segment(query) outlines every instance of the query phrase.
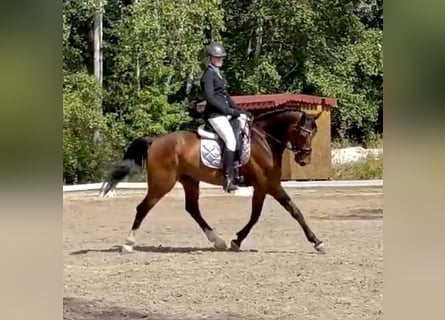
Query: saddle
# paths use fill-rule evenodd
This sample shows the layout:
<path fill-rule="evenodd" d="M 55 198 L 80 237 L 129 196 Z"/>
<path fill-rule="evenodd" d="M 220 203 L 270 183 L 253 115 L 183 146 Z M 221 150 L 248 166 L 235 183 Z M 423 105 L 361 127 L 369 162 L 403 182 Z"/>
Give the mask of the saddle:
<path fill-rule="evenodd" d="M 222 169 L 222 156 L 224 152 L 225 146 L 224 142 L 210 124 L 207 120 L 203 125 L 199 126 L 197 131 L 198 135 L 201 139 L 201 145 L 200 150 L 202 163 L 206 166 L 210 168 Z M 250 129 L 248 121 L 243 129 L 241 126 L 240 122 L 236 119 L 229 120 L 237 140 L 234 163 L 234 176 L 238 185 L 242 185 L 244 178 L 239 173 L 239 169 L 249 161 L 250 157 Z"/>

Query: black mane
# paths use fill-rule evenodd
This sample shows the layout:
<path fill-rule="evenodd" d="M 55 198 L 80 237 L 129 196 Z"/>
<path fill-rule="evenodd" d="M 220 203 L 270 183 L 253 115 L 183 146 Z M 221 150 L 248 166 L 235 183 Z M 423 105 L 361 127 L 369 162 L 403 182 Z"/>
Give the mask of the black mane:
<path fill-rule="evenodd" d="M 305 113 L 304 111 L 298 108 L 287 107 L 287 108 L 280 109 L 276 109 L 262 113 L 254 118 L 254 122 L 257 121 L 264 120 L 275 115 L 280 114 L 285 112 L 289 112 L 293 111 L 293 112 L 297 111 L 300 112 Z"/>

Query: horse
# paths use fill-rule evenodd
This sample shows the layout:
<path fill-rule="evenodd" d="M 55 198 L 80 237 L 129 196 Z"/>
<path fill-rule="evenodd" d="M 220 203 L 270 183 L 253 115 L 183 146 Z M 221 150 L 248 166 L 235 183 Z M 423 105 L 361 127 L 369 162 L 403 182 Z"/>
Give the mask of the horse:
<path fill-rule="evenodd" d="M 144 198 L 136 207 L 136 214 L 130 231 L 122 247 L 122 252 L 132 252 L 136 241 L 136 233 L 149 212 L 165 195 L 171 191 L 177 182 L 182 184 L 185 194 L 185 209 L 195 221 L 215 248 L 223 250 L 228 249 L 225 241 L 218 236 L 215 231 L 206 221 L 201 214 L 199 203 L 200 188 L 198 183 L 202 182 L 222 186 L 223 180 L 221 161 L 211 163 L 205 156 L 213 153 L 213 158 L 217 158 L 216 154 L 221 156 L 223 143 L 212 129 L 201 126 L 196 131 L 177 131 L 154 137 L 144 136 L 134 139 L 125 152 L 123 159 L 110 173 L 100 192 L 100 196 L 106 196 L 108 192 L 114 189 L 120 181 L 137 171 L 146 168 L 148 190 Z M 300 225 L 308 241 L 313 244 L 315 250 L 320 253 L 326 253 L 325 245 L 315 234 L 308 225 L 301 211 L 291 199 L 281 185 L 281 166 L 283 154 L 286 148 L 292 151 L 297 164 L 305 166 L 311 163 L 312 142 L 317 133 L 317 120 L 322 112 L 311 114 L 296 108 L 284 108 L 265 112 L 255 117 L 251 117 L 242 132 L 248 132 L 247 139 L 240 139 L 243 149 L 238 168 L 243 181 L 242 185 L 253 187 L 250 218 L 243 228 L 236 233 L 236 238 L 230 241 L 230 250 L 239 251 L 243 241 L 260 218 L 266 195 L 272 196 Z M 212 144 L 212 151 L 205 150 Z"/>

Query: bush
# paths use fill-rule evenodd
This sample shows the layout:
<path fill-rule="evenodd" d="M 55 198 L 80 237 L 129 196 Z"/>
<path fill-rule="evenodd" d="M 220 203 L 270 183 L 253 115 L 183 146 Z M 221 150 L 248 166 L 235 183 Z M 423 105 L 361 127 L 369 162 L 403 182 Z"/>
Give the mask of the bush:
<path fill-rule="evenodd" d="M 111 115 L 104 116 L 97 108 L 100 97 L 100 90 L 94 78 L 85 73 L 80 73 L 66 76 L 63 97 L 63 177 L 64 184 L 87 183 L 100 181 L 104 176 L 108 163 L 121 157 L 124 144 L 120 123 Z M 94 139 L 96 131 L 100 133 L 98 142 Z"/>
<path fill-rule="evenodd" d="M 333 180 L 362 180 L 383 179 L 383 155 L 376 157 L 371 155 L 366 158 L 354 163 L 339 165 L 334 166 L 334 171 Z"/>
<path fill-rule="evenodd" d="M 192 120 L 187 114 L 185 107 L 178 104 L 169 104 L 167 95 L 151 88 L 141 90 L 138 98 L 129 99 L 127 108 L 123 114 L 123 117 L 127 125 L 125 133 L 129 142 L 136 137 L 148 135 L 155 136 L 178 130 Z"/>
<path fill-rule="evenodd" d="M 366 140 L 362 142 L 361 143 L 350 139 L 334 139 L 331 144 L 332 149 L 337 149 L 344 148 L 361 146 L 361 147 L 369 149 L 372 148 L 376 148 L 383 149 L 383 135 L 372 133 L 366 138 Z"/>

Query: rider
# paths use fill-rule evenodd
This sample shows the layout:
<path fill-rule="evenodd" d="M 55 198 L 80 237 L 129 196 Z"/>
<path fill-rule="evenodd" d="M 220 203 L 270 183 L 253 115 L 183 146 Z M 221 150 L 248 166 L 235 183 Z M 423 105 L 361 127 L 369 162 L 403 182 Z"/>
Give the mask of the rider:
<path fill-rule="evenodd" d="M 204 96 L 207 103 L 206 108 L 205 116 L 207 120 L 224 142 L 226 147 L 222 158 L 223 162 L 224 181 L 223 188 L 227 193 L 239 189 L 234 180 L 234 158 L 236 147 L 236 140 L 234 132 L 227 116 L 231 116 L 232 119 L 240 117 L 243 111 L 231 98 L 227 91 L 226 81 L 221 74 L 219 69 L 222 65 L 223 59 L 226 55 L 223 46 L 214 42 L 206 47 L 206 53 L 208 57 L 208 68 L 204 73 L 201 80 L 201 85 Z"/>

